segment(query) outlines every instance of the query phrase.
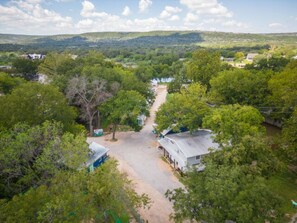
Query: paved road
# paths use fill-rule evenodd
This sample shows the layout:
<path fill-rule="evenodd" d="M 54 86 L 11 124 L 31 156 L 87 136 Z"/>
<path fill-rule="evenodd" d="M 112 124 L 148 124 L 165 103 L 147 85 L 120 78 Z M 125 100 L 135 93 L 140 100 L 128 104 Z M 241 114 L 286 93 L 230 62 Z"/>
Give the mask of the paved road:
<path fill-rule="evenodd" d="M 172 170 L 167 163 L 160 159 L 162 154 L 156 147 L 156 140 L 155 136 L 152 132 L 152 125 L 154 122 L 155 116 L 155 112 L 158 108 L 166 99 L 167 92 L 165 86 L 159 86 L 157 90 L 157 94 L 155 102 L 150 111 L 150 116 L 146 121 L 144 128 L 139 132 L 122 132 L 116 134 L 117 142 L 110 142 L 111 135 L 95 138 L 88 138 L 88 142 L 94 141 L 105 146 L 110 149 L 110 155 L 119 161 L 119 169 L 122 171 L 127 173 L 129 178 L 132 179 L 135 184 L 135 188 L 138 193 L 146 193 L 153 200 L 153 204 L 149 210 L 140 210 L 142 217 L 150 223 L 163 223 L 170 222 L 169 217 L 170 213 L 172 213 L 172 204 L 165 198 L 164 194 L 168 189 L 172 189 L 182 187 L 182 185 L 173 174 Z"/>

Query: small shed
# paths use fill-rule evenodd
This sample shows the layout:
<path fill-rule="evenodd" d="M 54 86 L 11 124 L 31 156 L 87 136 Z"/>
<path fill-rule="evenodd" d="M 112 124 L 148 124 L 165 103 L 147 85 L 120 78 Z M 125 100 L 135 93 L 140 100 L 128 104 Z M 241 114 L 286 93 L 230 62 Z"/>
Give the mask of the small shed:
<path fill-rule="evenodd" d="M 108 154 L 109 149 L 95 142 L 92 142 L 89 146 L 90 151 L 89 155 L 89 159 L 86 163 L 86 167 L 87 166 L 89 171 L 91 172 L 96 168 L 106 161 L 108 158 Z"/>
<path fill-rule="evenodd" d="M 145 125 L 145 121 L 147 117 L 143 114 L 142 114 L 137 117 L 137 121 L 139 126 L 144 126 Z"/>

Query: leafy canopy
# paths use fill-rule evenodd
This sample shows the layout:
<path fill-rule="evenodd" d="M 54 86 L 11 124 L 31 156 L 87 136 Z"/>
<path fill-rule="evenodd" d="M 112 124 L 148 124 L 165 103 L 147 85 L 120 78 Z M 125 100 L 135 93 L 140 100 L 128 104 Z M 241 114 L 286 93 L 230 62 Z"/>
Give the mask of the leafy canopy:
<path fill-rule="evenodd" d="M 278 111 L 281 112 L 279 118 L 287 118 L 288 114 L 292 114 L 293 110 L 297 107 L 297 60 L 293 60 L 285 67 L 284 71 L 272 77 L 270 81 L 269 82 L 269 89 L 271 90 L 272 94 L 271 98 L 274 104 L 279 108 Z"/>
<path fill-rule="evenodd" d="M 122 125 L 127 125 L 131 127 L 135 130 L 140 130 L 141 126 L 139 126 L 137 119 L 139 115 L 144 114 L 148 115 L 147 107 L 147 103 L 145 99 L 141 94 L 133 90 L 127 91 L 120 90 L 116 95 L 101 106 L 100 110 L 104 115 L 107 118 L 108 122 L 113 124 L 114 129 L 113 139 L 115 139 L 115 133 L 117 125 L 121 124 Z"/>
<path fill-rule="evenodd" d="M 216 135 L 215 139 L 219 144 L 224 145 L 235 144 L 239 143 L 244 136 L 249 135 L 253 136 L 264 132 L 264 128 L 260 125 L 264 120 L 264 118 L 256 108 L 249 106 L 241 106 L 236 104 L 234 105 L 225 105 L 215 109 L 209 114 L 204 117 L 203 122 L 203 127 L 211 129 Z"/>
<path fill-rule="evenodd" d="M 273 73 L 268 71 L 257 72 L 240 69 L 234 69 L 221 72 L 218 76 L 213 78 L 210 80 L 211 90 L 212 97 L 216 100 L 221 99 L 223 103 L 230 104 L 234 104 L 236 103 L 244 105 L 251 105 L 263 107 L 267 104 L 267 97 L 270 93 L 268 89 L 268 81 L 271 77 Z"/>
<path fill-rule="evenodd" d="M 0 93 L 7 94 L 11 92 L 13 88 L 14 88 L 26 82 L 23 78 L 16 77 L 12 77 L 9 75 L 3 72 L 0 72 Z"/>
<path fill-rule="evenodd" d="M 229 220 L 237 222 L 263 222 L 267 220 L 278 222 L 282 213 L 279 208 L 281 202 L 279 197 L 268 188 L 266 180 L 261 177 L 246 173 L 244 168 L 240 166 L 236 166 L 218 165 L 212 162 L 208 162 L 204 171 L 200 172 L 194 171 L 189 173 L 185 180 L 185 189 L 181 188 L 166 192 L 166 196 L 173 201 L 174 214 L 171 217 L 177 222 L 181 222 L 186 219 L 199 221 L 213 222 L 211 223 L 222 222 Z"/>
<path fill-rule="evenodd" d="M 31 127 L 25 124 L 17 124 L 10 130 L 0 132 L 0 164 L 0 191 L 1 197 L 11 197 L 16 194 L 24 192 L 30 188 L 38 186 L 47 182 L 59 171 L 72 170 L 78 169 L 87 160 L 88 154 L 88 150 L 84 135 L 80 134 L 76 136 L 70 133 L 63 133 L 62 125 L 58 123 L 47 122 L 33 127 Z"/>
<path fill-rule="evenodd" d="M 209 82 L 212 77 L 217 76 L 217 75 L 220 70 L 220 54 L 217 52 L 212 52 L 205 50 L 197 50 L 192 54 L 192 58 L 187 65 L 186 68 L 187 77 L 192 81 L 201 83 L 202 85 L 206 85 L 209 90 L 210 85 Z"/>
<path fill-rule="evenodd" d="M 168 128 L 172 128 L 173 130 L 178 131 L 183 127 L 193 131 L 201 127 L 203 117 L 208 113 L 210 109 L 206 103 L 207 99 L 206 94 L 206 88 L 198 83 L 195 83 L 190 85 L 186 88 L 181 89 L 181 92 L 170 95 L 167 101 L 163 104 L 160 107 L 156 114 L 156 118 L 157 130 L 160 132 Z"/>
<path fill-rule="evenodd" d="M 131 183 L 126 176 L 122 174 L 118 171 L 116 162 L 113 160 L 109 160 L 90 174 L 85 171 L 64 172 L 60 172 L 53 178 L 49 184 L 32 188 L 22 195 L 17 195 L 11 200 L 0 200 L 0 221 L 3 222 L 86 222 L 116 222 L 112 215 L 119 218 L 124 222 L 136 217 L 137 208 L 145 206 L 149 204 L 149 200 L 146 194 L 139 195 L 134 191 Z"/>
<path fill-rule="evenodd" d="M 30 125 L 35 125 L 40 124 L 47 120 L 51 120 L 60 121 L 63 125 L 64 129 L 69 131 L 73 131 L 74 126 L 75 122 L 74 121 L 77 115 L 76 110 L 72 107 L 68 106 L 67 101 L 65 97 L 57 88 L 50 85 L 45 85 L 31 82 L 23 84 L 13 90 L 10 94 L 0 97 L 0 102 L 2 110 L 0 114 L 0 125 L 6 128 L 10 128 L 19 122 L 24 122 Z"/>

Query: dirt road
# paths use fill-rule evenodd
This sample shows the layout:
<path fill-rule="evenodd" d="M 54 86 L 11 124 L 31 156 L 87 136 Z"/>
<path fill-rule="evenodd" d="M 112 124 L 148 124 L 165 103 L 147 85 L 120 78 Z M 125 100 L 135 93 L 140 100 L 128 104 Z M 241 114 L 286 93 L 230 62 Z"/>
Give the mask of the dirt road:
<path fill-rule="evenodd" d="M 105 146 L 110 149 L 110 155 L 119 161 L 119 170 L 127 173 L 129 178 L 135 183 L 135 188 L 138 193 L 147 193 L 153 202 L 149 210 L 140 210 L 142 217 L 150 223 L 163 223 L 170 222 L 169 217 L 170 213 L 172 213 L 172 204 L 165 198 L 164 194 L 168 189 L 172 189 L 182 187 L 182 185 L 173 174 L 171 168 L 162 160 L 160 158 L 162 154 L 156 147 L 156 140 L 155 136 L 152 132 L 152 125 L 154 122 L 155 116 L 155 112 L 164 101 L 165 103 L 167 92 L 165 86 L 158 86 L 156 99 L 150 111 L 150 116 L 146 121 L 144 128 L 139 132 L 123 132 L 117 133 L 116 137 L 119 141 L 115 142 L 110 142 L 111 135 L 95 138 L 88 138 L 88 142 L 94 141 Z"/>

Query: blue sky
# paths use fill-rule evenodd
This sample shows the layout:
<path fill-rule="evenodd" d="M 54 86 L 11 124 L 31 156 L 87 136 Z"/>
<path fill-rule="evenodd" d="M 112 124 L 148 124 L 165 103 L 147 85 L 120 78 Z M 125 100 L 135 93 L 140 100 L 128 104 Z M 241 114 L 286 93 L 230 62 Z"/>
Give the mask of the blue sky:
<path fill-rule="evenodd" d="M 194 30 L 257 33 L 297 32 L 297 0 L 95 0 L 0 0 L 0 33 L 4 33 L 41 35 L 64 34 L 72 34 L 90 32 L 115 31 L 141 31 L 164 30 Z"/>

